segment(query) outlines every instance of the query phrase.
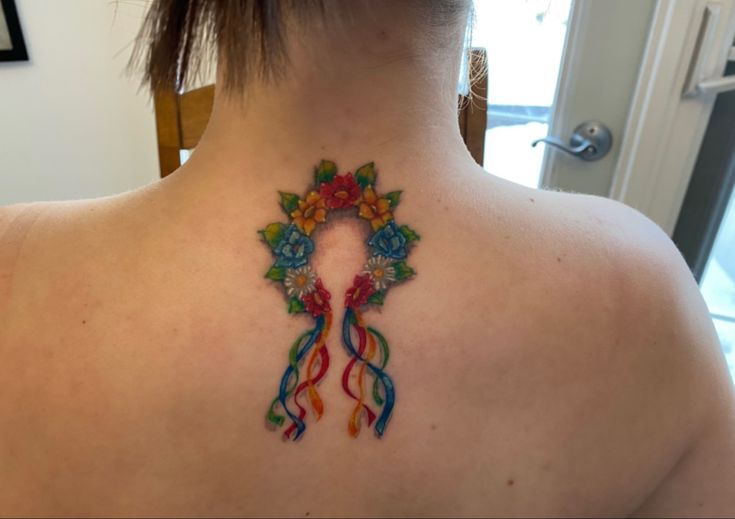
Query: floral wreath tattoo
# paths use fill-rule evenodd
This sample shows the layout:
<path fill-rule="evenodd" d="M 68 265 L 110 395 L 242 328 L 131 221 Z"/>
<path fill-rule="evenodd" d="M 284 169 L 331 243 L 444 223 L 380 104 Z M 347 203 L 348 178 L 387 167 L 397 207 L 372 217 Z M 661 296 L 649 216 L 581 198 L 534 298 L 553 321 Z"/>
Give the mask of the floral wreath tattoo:
<path fill-rule="evenodd" d="M 281 378 L 277 396 L 272 402 L 266 414 L 267 424 L 274 428 L 281 427 L 287 419 L 291 422 L 284 432 L 284 439 L 297 440 L 306 430 L 306 410 L 298 400 L 305 391 L 317 422 L 325 411 L 317 387 L 329 368 L 329 355 L 326 343 L 332 322 L 331 295 L 309 263 L 315 245 L 310 237 L 320 223 L 324 223 L 330 211 L 357 208 L 356 215 L 370 223 L 372 233 L 367 243 L 371 255 L 345 295 L 345 311 L 342 327 L 342 342 L 351 358 L 342 375 L 342 388 L 356 403 L 348 422 L 348 433 L 354 437 L 358 436 L 364 417 L 379 438 L 383 436 L 395 403 L 395 389 L 392 379 L 385 371 L 389 358 L 389 346 L 382 333 L 364 323 L 363 311 L 371 305 L 382 305 L 389 287 L 413 277 L 416 273 L 405 261 L 411 246 L 419 239 L 419 235 L 407 225 L 397 226 L 392 215 L 400 200 L 401 190 L 380 195 L 375 191 L 376 173 L 373 162 L 356 169 L 355 174 L 338 175 L 334 162 L 323 160 L 315 170 L 314 185 L 303 198 L 291 193 L 280 192 L 280 205 L 289 218 L 289 223 L 271 223 L 259 232 L 271 249 L 276 260 L 264 277 L 282 284 L 288 299 L 288 313 L 309 313 L 315 320 L 314 328 L 305 332 L 293 343 L 288 356 L 289 363 Z M 356 373 L 357 388 L 351 387 L 351 374 Z M 372 379 L 370 395 L 373 403 L 367 396 L 368 377 Z"/>

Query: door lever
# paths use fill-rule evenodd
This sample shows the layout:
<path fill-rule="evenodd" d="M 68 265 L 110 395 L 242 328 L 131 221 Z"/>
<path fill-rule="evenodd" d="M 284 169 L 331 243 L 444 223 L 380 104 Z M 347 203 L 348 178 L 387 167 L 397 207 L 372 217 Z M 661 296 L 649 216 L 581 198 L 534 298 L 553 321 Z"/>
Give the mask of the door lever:
<path fill-rule="evenodd" d="M 533 147 L 542 142 L 560 149 L 585 161 L 593 161 L 598 160 L 605 156 L 610 150 L 612 143 L 612 135 L 609 129 L 603 123 L 596 121 L 588 121 L 579 125 L 575 128 L 568 145 L 560 139 L 556 137 L 545 137 L 532 142 Z"/>
<path fill-rule="evenodd" d="M 686 77 L 683 90 L 683 97 L 694 97 L 698 95 L 715 94 L 735 90 L 735 75 L 722 76 L 722 73 L 715 77 L 707 79 L 701 77 L 705 68 L 706 57 L 710 54 L 721 6 L 711 1 L 705 8 Z M 728 61 L 735 61 L 735 47 L 731 47 L 728 52 Z"/>
<path fill-rule="evenodd" d="M 535 147 L 538 143 L 543 142 L 547 144 L 558 148 L 572 155 L 580 156 L 586 153 L 595 153 L 596 149 L 590 141 L 586 140 L 582 142 L 579 146 L 572 148 L 556 137 L 544 137 L 533 142 L 531 146 Z"/>

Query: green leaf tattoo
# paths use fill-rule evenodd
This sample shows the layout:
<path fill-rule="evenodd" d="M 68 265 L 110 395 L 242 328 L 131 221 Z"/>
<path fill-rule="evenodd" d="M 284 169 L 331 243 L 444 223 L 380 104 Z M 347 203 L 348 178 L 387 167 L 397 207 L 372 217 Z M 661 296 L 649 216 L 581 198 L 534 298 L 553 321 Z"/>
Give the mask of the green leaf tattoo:
<path fill-rule="evenodd" d="M 376 180 L 376 175 L 373 162 L 364 165 L 357 169 L 355 173 L 355 179 L 358 185 L 360 185 L 363 189 L 369 185 L 374 185 Z"/>
<path fill-rule="evenodd" d="M 420 236 L 411 228 L 407 225 L 401 225 L 399 229 L 402 235 L 406 238 L 407 242 L 411 242 L 419 240 Z"/>
<path fill-rule="evenodd" d="M 285 279 L 287 269 L 284 267 L 280 267 L 272 266 L 267 272 L 265 276 L 268 280 L 269 279 L 276 281 L 281 281 Z"/>
<path fill-rule="evenodd" d="M 263 237 L 266 242 L 271 248 L 275 248 L 278 244 L 283 238 L 287 225 L 279 222 L 269 224 L 265 229 L 258 231 Z"/>
<path fill-rule="evenodd" d="M 403 280 L 415 275 L 415 270 L 409 266 L 407 264 L 404 260 L 393 264 L 395 271 L 396 280 Z"/>
<path fill-rule="evenodd" d="M 394 208 L 399 204 L 402 191 L 393 191 L 384 195 L 384 199 L 385 197 L 389 202 L 392 208 Z"/>
<path fill-rule="evenodd" d="M 281 206 L 285 213 L 290 216 L 292 212 L 298 208 L 298 203 L 299 199 L 300 199 L 298 195 L 291 193 L 283 192 L 279 192 L 281 199 Z"/>
<path fill-rule="evenodd" d="M 288 310 L 288 314 L 300 313 L 305 310 L 305 305 L 299 298 L 293 297 L 289 299 Z"/>
<path fill-rule="evenodd" d="M 383 305 L 385 297 L 385 292 L 383 291 L 373 293 L 368 299 L 368 302 L 372 304 L 381 305 Z"/>
<path fill-rule="evenodd" d="M 318 167 L 315 170 L 315 186 L 318 188 L 321 183 L 328 183 L 332 181 L 337 173 L 337 167 L 335 163 L 331 161 L 326 160 L 322 160 Z"/>

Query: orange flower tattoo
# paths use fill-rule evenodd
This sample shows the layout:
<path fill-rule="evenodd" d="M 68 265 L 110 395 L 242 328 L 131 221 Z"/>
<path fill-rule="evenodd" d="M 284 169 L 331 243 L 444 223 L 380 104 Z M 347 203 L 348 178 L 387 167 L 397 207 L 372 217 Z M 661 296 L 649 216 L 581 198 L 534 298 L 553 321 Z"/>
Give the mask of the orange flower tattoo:
<path fill-rule="evenodd" d="M 370 221 L 373 230 L 376 231 L 385 225 L 389 221 L 393 219 L 391 208 L 391 204 L 389 200 L 385 198 L 378 198 L 372 186 L 368 185 L 363 191 L 362 201 L 359 206 L 359 216 Z"/>
<path fill-rule="evenodd" d="M 322 223 L 326 221 L 327 210 L 325 201 L 317 191 L 310 191 L 304 200 L 298 200 L 298 208 L 293 211 L 290 215 L 294 224 L 308 236 L 312 233 L 315 228 L 317 223 Z"/>

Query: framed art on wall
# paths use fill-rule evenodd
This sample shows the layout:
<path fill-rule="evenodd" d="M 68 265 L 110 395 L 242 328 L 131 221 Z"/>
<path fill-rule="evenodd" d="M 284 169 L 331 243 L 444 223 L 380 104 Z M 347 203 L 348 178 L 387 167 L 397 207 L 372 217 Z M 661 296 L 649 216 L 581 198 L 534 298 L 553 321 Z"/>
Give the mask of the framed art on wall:
<path fill-rule="evenodd" d="M 24 61 L 28 60 L 28 55 L 23 37 L 15 3 L 15 0 L 0 0 L 0 61 Z"/>

